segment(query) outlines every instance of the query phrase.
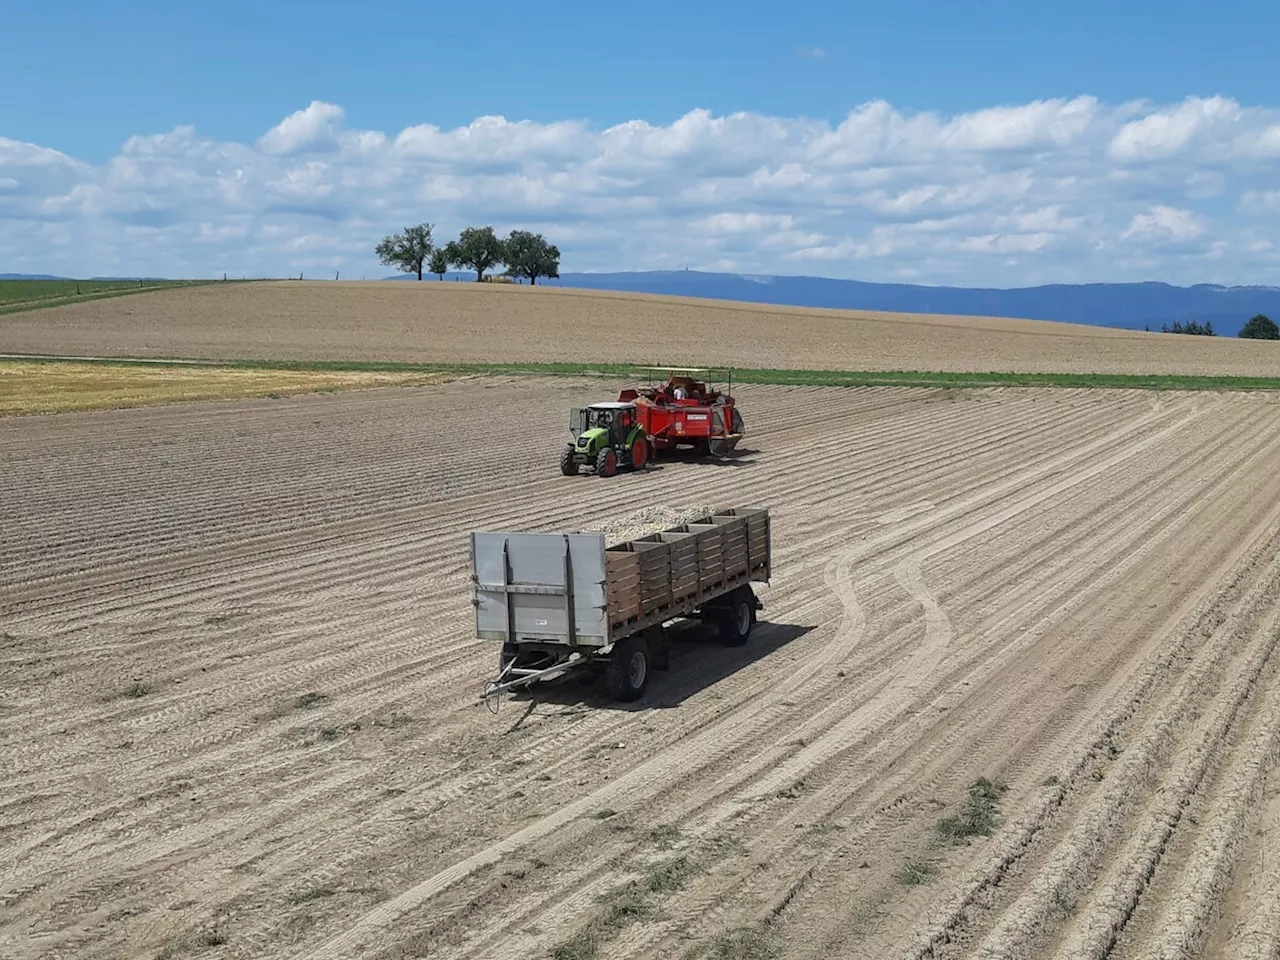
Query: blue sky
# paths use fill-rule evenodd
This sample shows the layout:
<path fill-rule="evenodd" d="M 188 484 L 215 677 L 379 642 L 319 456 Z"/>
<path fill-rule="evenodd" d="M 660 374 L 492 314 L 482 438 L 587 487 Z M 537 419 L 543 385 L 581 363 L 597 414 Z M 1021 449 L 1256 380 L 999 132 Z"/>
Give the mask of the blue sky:
<path fill-rule="evenodd" d="M 1276 282 L 1275 236 L 1257 213 L 1280 209 L 1280 159 L 1266 145 L 1280 96 L 1273 46 L 1280 33 L 1280 3 L 978 2 L 815 3 L 786 7 L 759 3 L 507 4 L 393 7 L 279 1 L 271 3 L 9 3 L 0 15 L 0 269 L 65 269 L 78 245 L 101 270 L 282 272 L 310 266 L 378 274 L 368 239 L 411 220 L 426 219 L 449 231 L 471 222 L 540 227 L 565 250 L 564 269 L 609 269 L 671 265 L 935 282 L 1016 284 L 1032 279 L 1221 279 L 1228 282 Z M 1155 116 L 1144 135 L 1176 128 L 1176 152 L 1115 149 L 1124 125 Z M 306 110 L 307 137 L 270 150 L 261 138 L 291 115 Z M 957 130 L 990 123 L 1041 126 L 1012 141 L 957 137 Z M 450 142 L 404 152 L 414 129 L 455 134 Z M 639 121 L 669 142 L 600 136 Z M 833 148 L 821 130 L 881 144 L 880 150 Z M 848 119 L 878 102 L 892 109 L 872 124 Z M 755 119 L 732 134 L 716 126 L 736 113 Z M 479 118 L 496 116 L 508 127 L 468 133 Z M 886 136 L 919 149 L 920 161 L 891 148 Z M 578 180 L 592 203 L 565 196 Z M 621 150 L 638 169 L 613 168 Z M 1229 157 L 1213 145 L 1239 142 Z"/>

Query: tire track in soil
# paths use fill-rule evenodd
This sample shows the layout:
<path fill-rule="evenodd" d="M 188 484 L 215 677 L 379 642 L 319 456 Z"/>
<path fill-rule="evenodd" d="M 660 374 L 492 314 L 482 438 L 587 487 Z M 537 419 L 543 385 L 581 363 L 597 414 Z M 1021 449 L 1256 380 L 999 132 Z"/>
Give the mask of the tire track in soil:
<path fill-rule="evenodd" d="M 814 813 L 813 806 L 819 802 L 827 791 L 820 791 L 818 795 L 809 800 L 802 801 L 799 807 L 795 807 L 795 819 L 806 823 L 820 821 L 832 813 L 828 810 Z M 786 856 L 787 841 L 784 836 L 781 842 L 783 850 L 767 850 L 759 854 L 760 860 L 769 862 L 772 873 L 776 873 L 775 867 L 778 856 Z M 910 784 L 916 779 L 916 774 L 911 771 L 915 768 L 909 764 L 905 771 L 900 771 L 893 780 Z M 882 733 L 874 740 L 870 740 L 869 745 L 872 756 L 884 744 L 892 739 L 886 734 Z M 785 898 L 787 901 L 796 894 L 797 888 L 803 884 L 806 877 L 802 876 L 799 880 L 793 882 L 787 887 L 784 882 Z M 730 894 L 721 889 L 708 894 L 709 899 L 722 898 L 732 901 L 737 898 L 737 893 Z M 838 781 L 831 789 L 847 793 L 854 789 L 846 781 L 842 783 Z M 889 795 L 892 785 L 885 785 L 883 793 Z M 696 902 L 691 908 L 691 912 L 697 912 L 698 908 Z M 858 703 L 858 697 L 849 697 L 852 703 Z M 689 897 L 684 896 L 681 901 L 687 904 Z M 838 839 L 843 840 L 848 834 L 841 834 Z M 806 872 L 811 873 L 813 868 L 812 863 Z M 904 737 L 908 742 L 912 742 L 910 737 Z M 1208 454 L 1202 454 L 1203 458 L 1208 459 Z M 894 760 L 890 763 L 898 769 Z M 865 810 L 859 816 L 870 812 Z"/>
<path fill-rule="evenodd" d="M 687 901 L 688 897 L 687 899 L 687 896 L 683 897 L 682 896 L 682 901 Z M 806 819 L 808 819 L 807 817 Z"/>
<path fill-rule="evenodd" d="M 826 577 L 847 611 L 835 635 L 819 655 L 775 685 L 763 698 L 682 746 L 679 756 L 654 758 L 610 784 L 435 875 L 370 912 L 356 926 L 334 938 L 309 956 L 318 960 L 359 949 L 370 935 L 392 924 L 456 882 L 528 844 L 551 833 L 594 808 L 617 806 L 666 779 L 668 771 L 678 768 L 695 769 L 728 747 L 730 739 L 740 741 L 756 738 L 762 728 L 778 722 L 788 709 L 778 702 L 835 662 L 845 659 L 865 628 L 852 588 L 851 571 L 857 560 L 873 549 L 902 542 L 917 530 L 954 516 L 962 516 L 976 506 L 967 502 L 875 538 L 871 547 L 858 546 L 831 560 Z M 1089 469 L 1049 487 L 1048 491 L 1024 500 L 1023 510 L 1062 490 L 1086 480 L 1161 441 L 1182 427 L 1185 421 L 1178 421 L 1136 445 L 1117 451 Z M 1064 466 L 1119 441 L 1160 414 L 1153 414 L 1118 430 L 1107 438 L 1062 455 L 1059 459 Z M 995 493 L 1020 488 L 1035 479 L 1054 474 L 1057 462 L 995 484 Z M 967 527 L 970 536 L 1017 513 L 1017 507 L 1010 507 L 989 521 L 979 521 Z M 992 493 L 976 494 L 973 500 L 983 503 Z M 731 725 L 736 729 L 732 736 L 719 728 Z M 958 534 L 948 546 L 965 538 Z"/>
<path fill-rule="evenodd" d="M 945 510 L 966 506 L 962 476 L 980 479 L 986 488 L 1008 478 L 999 459 L 1001 443 L 1010 442 L 1019 449 L 1038 449 L 1036 465 L 1047 466 L 1054 460 L 1041 458 L 1055 446 L 1062 449 L 1067 431 L 1053 432 L 1056 411 L 1048 409 L 1033 396 L 1014 392 L 1005 400 L 985 399 L 962 411 L 947 410 L 947 418 L 933 423 L 934 435 L 946 438 L 943 444 L 932 444 L 935 452 L 946 451 L 931 459 L 928 433 L 906 441 L 899 431 L 909 423 L 913 429 L 924 428 L 936 411 L 923 409 L 917 403 L 887 404 L 900 410 L 886 413 L 878 426 L 863 437 L 861 450 L 840 437 L 840 430 L 854 429 L 856 438 L 859 413 L 853 409 L 838 427 L 822 435 L 825 448 L 833 454 L 831 467 L 802 480 L 809 503 L 838 504 L 841 488 L 853 481 L 840 455 L 856 449 L 868 462 L 854 461 L 868 487 L 868 499 L 895 499 L 903 505 L 920 501 L 914 482 L 927 477 L 931 487 L 927 498 Z M 369 524 L 367 549 L 348 547 L 342 537 L 331 539 L 329 547 L 313 542 L 306 521 L 294 537 L 281 540 L 275 569 L 268 565 L 255 574 L 259 602 L 270 602 L 285 590 L 299 602 L 319 598 L 329 603 L 354 604 L 344 616 L 360 635 L 368 636 L 368 629 L 359 630 L 361 619 L 378 618 L 381 584 L 393 583 L 396 576 L 378 568 L 378 551 L 394 544 L 394 551 L 385 566 L 394 567 L 399 559 L 412 557 L 415 550 L 437 550 L 444 539 L 428 534 L 415 537 L 408 528 L 423 521 L 427 511 L 442 521 L 456 514 L 455 528 L 462 528 L 485 515 L 477 508 L 473 512 L 443 501 L 435 505 L 406 509 L 398 525 Z M 394 677 L 398 666 L 414 662 L 409 694 L 426 697 L 432 711 L 453 700 L 447 692 L 432 688 L 426 676 L 432 665 L 450 663 L 455 676 L 464 677 L 470 650 L 482 651 L 483 647 L 465 643 L 415 656 L 411 655 L 413 603 L 424 602 L 444 616 L 450 616 L 449 584 L 438 580 L 448 565 L 433 565 L 438 583 L 433 591 L 417 595 L 406 593 L 400 613 L 391 614 L 402 622 L 394 634 L 403 639 L 385 649 L 379 639 L 380 654 L 370 666 L 361 665 L 354 675 L 349 670 L 356 657 L 352 654 L 322 657 L 319 662 L 330 677 L 349 672 L 341 692 L 334 699 L 343 703 L 355 696 L 373 695 L 376 702 L 395 702 Z M 828 531 L 812 545 L 821 552 L 832 551 L 840 529 L 814 508 L 797 506 L 806 501 L 787 490 L 790 473 L 767 463 L 762 472 L 735 471 L 726 489 L 743 493 L 766 493 L 797 531 Z M 227 562 L 225 557 L 209 560 L 202 582 L 189 584 L 185 592 L 178 585 L 189 569 L 181 558 L 156 576 L 172 578 L 167 585 L 162 578 L 154 581 L 153 600 L 142 598 L 147 618 L 174 618 L 183 605 L 196 601 L 212 605 L 230 603 L 234 598 L 217 585 L 217 563 Z M 1095 396 L 1082 396 L 1062 406 L 1075 413 L 1091 407 L 1085 420 L 1100 438 L 1111 433 L 1106 424 L 1124 420 L 1127 428 L 1132 425 L 1132 416 L 1138 409 L 1154 418 L 1135 430 L 1159 429 L 1160 421 L 1171 415 L 1170 409 L 1148 407 L 1149 398 L 1143 395 L 1116 397 L 1108 395 L 1100 405 Z M 554 506 L 537 503 L 540 498 L 551 502 L 556 486 L 527 471 L 520 474 L 536 480 L 522 499 L 510 501 L 509 515 L 522 523 L 537 520 L 552 528 L 574 512 L 568 504 Z M 719 717 L 722 724 L 731 719 L 742 698 L 753 695 L 763 677 L 757 669 L 755 679 L 729 678 L 722 687 L 728 697 L 727 702 L 697 704 L 682 729 L 689 730 L 707 716 Z M 91 621 L 101 612 L 115 610 L 113 615 L 138 617 L 137 597 L 112 598 L 130 589 L 125 581 L 104 584 L 74 604 L 94 612 L 80 615 Z M 783 588 L 776 599 L 770 596 L 770 608 L 790 616 L 802 612 L 811 617 L 821 612 L 831 601 L 813 593 Z M 292 633 L 304 645 L 295 647 L 299 653 L 312 648 L 321 650 L 312 637 L 322 635 L 331 613 L 311 612 L 301 606 L 293 608 L 305 612 Z M 252 764 L 243 771 L 250 777 L 266 776 L 270 768 L 252 759 L 266 747 L 260 740 L 220 757 L 220 762 L 236 765 Z M 313 798 L 337 795 L 343 782 L 358 786 L 363 782 L 358 774 L 348 782 L 335 777 L 336 772 L 314 764 Z M 779 544 L 780 549 L 789 551 L 788 565 L 798 579 L 821 570 L 805 555 L 807 544 Z M 33 608 L 25 626 L 39 625 L 43 629 L 66 615 L 54 607 L 54 582 L 48 581 L 45 613 Z M 797 423 L 804 423 L 802 409 L 816 395 L 836 397 L 828 406 L 841 407 L 847 394 L 836 391 L 811 391 L 786 399 L 795 401 Z M 545 742 L 544 755 L 560 756 L 561 744 L 571 737 L 566 729 L 550 724 L 546 727 L 553 738 Z M 288 561 L 289 550 L 315 555 L 317 549 L 326 552 L 322 559 L 309 561 L 306 570 L 295 576 Z M 760 727 L 765 732 L 783 728 L 793 719 L 795 707 L 779 705 L 776 717 Z M 610 491 L 595 489 L 588 508 L 600 515 L 606 514 L 609 500 L 618 491 L 617 487 Z M 1020 411 L 1019 417 L 994 427 L 988 412 L 1008 403 Z M 671 729 L 656 743 L 650 756 L 681 748 L 685 738 L 669 736 L 677 730 Z M 183 708 L 166 716 L 162 722 L 183 727 L 196 721 L 197 712 Z M 277 823 L 320 824 L 324 820 L 310 812 L 297 822 L 298 811 L 281 811 Z M 271 883 L 305 874 L 287 863 L 280 865 Z M 630 714 L 610 712 L 609 723 L 615 730 L 628 726 Z M 254 561 L 262 544 L 245 543 L 239 556 Z M 279 642 L 273 655 L 283 667 L 290 648 L 289 642 Z M 482 779 L 465 788 L 472 793 L 492 790 L 494 782 Z M 310 850 L 298 848 L 299 867 L 316 858 L 317 848 Z M 779 445 L 766 456 L 786 456 L 786 439 L 780 435 L 775 438 Z M 946 468 L 965 470 L 952 485 L 943 474 Z M 100 644 L 99 657 L 110 653 L 113 641 L 105 636 Z M 1124 443 L 1125 433 L 1102 444 L 1102 450 Z M 449 722 L 449 729 L 461 729 L 465 712 Z M 335 579 L 334 574 L 354 561 L 356 569 Z M 922 514 L 918 519 L 928 527 L 940 518 Z M 289 609 L 282 609 L 274 615 L 281 623 L 291 616 Z M 985 436 L 981 444 L 971 446 L 966 463 L 964 445 Z M 713 750 L 706 768 L 713 768 L 721 762 Z M 223 703 L 230 703 L 245 696 L 239 688 Z M 984 503 L 968 503 L 967 510 L 982 512 Z M 376 680 L 376 688 L 369 687 L 370 678 L 389 677 L 386 681 Z M 107 579 L 120 579 L 106 564 Z M 591 867 L 575 868 L 583 877 L 591 872 Z M 67 577 L 60 586 L 76 583 L 78 577 Z M 1171 407 L 1174 415 L 1185 408 L 1175 402 Z M 303 670 L 298 679 L 314 677 L 314 673 Z M 243 889 L 252 892 L 256 883 L 251 879 Z M 484 741 L 484 733 L 470 737 L 478 743 Z M 815 406 L 814 417 L 820 420 L 824 413 Z M 57 717 L 56 711 L 47 714 L 46 723 Z M 342 744 L 329 752 L 342 755 Z M 192 836 L 193 850 L 198 849 L 198 837 Z M 352 818 L 344 813 L 341 823 L 350 823 Z M 165 759 L 165 766 L 172 770 L 173 759 Z M 123 847 L 119 855 L 127 856 L 131 848 Z M 1029 442 L 1035 430 L 1038 446 Z M 152 643 L 158 650 L 163 634 Z M 269 951 L 273 942 L 269 936 L 265 942 Z M 6 741 L 0 740 L 0 749 L 7 750 Z M 0 915 L 0 929 L 8 922 Z M 402 573 L 398 582 L 410 582 Z M 64 643 L 76 641 L 68 635 Z M 443 808 L 452 812 L 452 803 Z M 335 922 L 342 923 L 340 912 Z M 536 517 L 531 510 L 541 510 Z"/>
<path fill-rule="evenodd" d="M 1198 624 L 1204 624 L 1205 633 L 1224 622 L 1220 609 L 1223 599 L 1275 544 L 1273 528 L 1280 519 L 1280 511 L 1273 511 L 1265 522 L 1271 538 L 1260 551 L 1256 541 L 1247 557 L 1244 544 L 1230 554 L 1219 570 L 1244 562 L 1246 572 L 1230 576 L 1219 598 L 1202 604 L 1201 612 L 1194 620 L 1189 612 L 1182 619 L 1191 621 L 1175 633 L 1175 643 L 1139 676 L 1137 686 L 1116 701 L 1120 711 L 1098 725 L 1086 748 L 1069 763 L 1071 771 L 1060 786 L 1011 821 L 1007 839 L 995 851 L 990 865 L 977 868 L 972 885 L 962 889 L 960 899 L 945 909 L 944 918 L 925 936 L 917 956 L 947 955 L 945 945 L 956 941 L 956 934 L 975 921 L 969 912 L 983 892 L 997 887 L 1018 861 L 1031 855 L 1031 846 L 1047 834 L 1054 818 L 1062 819 L 1071 809 L 1067 789 L 1079 790 L 1091 758 L 1105 755 L 1104 748 L 1126 726 L 1137 721 L 1136 712 L 1147 706 L 1151 685 L 1159 683 L 1171 666 L 1189 660 L 1194 649 L 1196 665 L 1177 676 L 1180 685 L 1150 703 L 1176 712 L 1176 705 L 1198 704 L 1197 692 L 1205 686 L 1205 673 L 1224 656 L 1223 647 L 1192 646 L 1200 639 Z M 1028 876 L 1020 905 L 1005 906 L 999 920 L 1008 935 L 989 934 L 990 941 L 1006 951 L 1021 943 L 1024 950 L 1033 950 L 1036 941 L 1031 931 L 1043 931 L 1060 903 L 1071 903 L 1071 889 L 1092 883 L 1085 862 L 1099 850 L 1092 840 L 1064 848 L 1060 839 L 1057 867 L 1052 857 Z M 1139 732 L 1149 743 L 1158 744 L 1171 719 L 1148 721 Z M 1088 794 L 1093 809 L 1114 811 L 1119 801 L 1105 797 L 1098 800 L 1098 791 Z M 1125 792 L 1125 786 L 1112 776 L 1098 789 Z M 1142 752 L 1129 745 L 1123 755 L 1131 766 Z M 1248 596 L 1235 602 L 1235 618 L 1248 608 Z M 1080 820 L 1087 835 L 1090 819 Z M 1102 816 L 1104 824 L 1115 824 Z M 1256 576 L 1251 588 L 1257 590 Z"/>

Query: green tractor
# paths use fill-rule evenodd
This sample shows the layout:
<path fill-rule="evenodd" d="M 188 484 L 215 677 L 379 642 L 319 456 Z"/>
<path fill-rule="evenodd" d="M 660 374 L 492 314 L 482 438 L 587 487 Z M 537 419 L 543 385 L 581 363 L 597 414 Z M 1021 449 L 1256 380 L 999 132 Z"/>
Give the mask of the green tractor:
<path fill-rule="evenodd" d="M 567 476 L 576 475 L 583 464 L 594 469 L 598 476 L 611 477 L 621 467 L 643 470 L 649 459 L 649 443 L 643 427 L 639 422 L 635 403 L 624 402 L 602 402 L 571 411 L 570 429 L 575 442 L 566 445 L 561 455 L 560 464 L 562 473 Z"/>

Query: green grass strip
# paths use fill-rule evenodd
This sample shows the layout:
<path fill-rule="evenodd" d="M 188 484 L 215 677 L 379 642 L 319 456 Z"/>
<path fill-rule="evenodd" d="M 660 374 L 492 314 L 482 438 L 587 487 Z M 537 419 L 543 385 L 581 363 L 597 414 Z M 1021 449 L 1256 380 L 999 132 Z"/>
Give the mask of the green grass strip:
<path fill-rule="evenodd" d="M 240 283 L 253 281 L 192 280 L 144 282 L 140 286 L 137 282 L 121 281 L 50 281 L 0 280 L 0 316 L 67 305 L 171 289 L 176 289 L 220 283 Z"/>
<path fill-rule="evenodd" d="M 750 368 L 733 369 L 733 383 L 793 386 L 908 386 L 968 388 L 997 387 L 1037 387 L 1168 390 L 1236 390 L 1241 391 L 1280 390 L 1280 377 L 1254 377 L 1167 375 L 916 371 L 853 371 Z M 647 372 L 644 364 L 599 363 L 416 363 L 385 361 L 214 360 L 210 359 L 5 355 L 0 357 L 28 362 L 92 362 L 129 365 L 190 366 L 195 364 L 233 368 L 347 372 L 414 372 L 465 375 L 489 375 L 609 378 L 643 382 Z M 722 386 L 725 380 L 712 374 L 713 382 Z"/>

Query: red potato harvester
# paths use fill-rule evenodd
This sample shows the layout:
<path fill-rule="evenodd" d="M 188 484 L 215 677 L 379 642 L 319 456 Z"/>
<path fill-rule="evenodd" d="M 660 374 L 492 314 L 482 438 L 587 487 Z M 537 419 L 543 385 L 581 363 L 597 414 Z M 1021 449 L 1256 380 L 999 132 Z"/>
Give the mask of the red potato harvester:
<path fill-rule="evenodd" d="M 683 446 L 693 448 L 701 454 L 724 458 L 729 457 L 746 430 L 731 393 L 732 371 L 728 371 L 728 389 L 723 393 L 694 376 L 705 372 L 702 368 L 649 368 L 649 387 L 622 389 L 616 401 L 599 402 L 570 411 L 570 432 L 573 438 L 561 451 L 559 463 L 562 474 L 575 477 L 583 466 L 603 477 L 613 476 L 618 470 L 643 470 L 651 456 Z M 654 386 L 657 372 L 667 375 L 665 381 Z"/>
<path fill-rule="evenodd" d="M 745 433 L 743 420 L 732 396 L 732 370 L 726 370 L 728 387 L 722 393 L 697 376 L 707 372 L 705 368 L 649 367 L 649 386 L 638 389 L 623 389 L 617 400 L 635 403 L 639 422 L 646 434 L 655 453 L 686 446 L 716 457 L 728 457 Z M 666 374 L 666 381 L 654 386 L 655 374 Z"/>

